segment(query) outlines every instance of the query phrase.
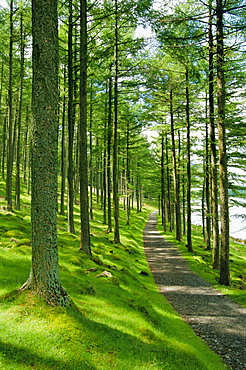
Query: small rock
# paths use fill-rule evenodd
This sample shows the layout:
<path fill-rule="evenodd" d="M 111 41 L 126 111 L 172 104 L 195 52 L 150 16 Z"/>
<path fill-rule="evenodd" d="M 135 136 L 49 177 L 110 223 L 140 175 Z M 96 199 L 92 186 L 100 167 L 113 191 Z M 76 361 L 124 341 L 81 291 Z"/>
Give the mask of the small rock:
<path fill-rule="evenodd" d="M 103 271 L 103 272 L 97 275 L 96 277 L 106 277 L 111 278 L 113 276 L 110 272 L 106 271 Z"/>

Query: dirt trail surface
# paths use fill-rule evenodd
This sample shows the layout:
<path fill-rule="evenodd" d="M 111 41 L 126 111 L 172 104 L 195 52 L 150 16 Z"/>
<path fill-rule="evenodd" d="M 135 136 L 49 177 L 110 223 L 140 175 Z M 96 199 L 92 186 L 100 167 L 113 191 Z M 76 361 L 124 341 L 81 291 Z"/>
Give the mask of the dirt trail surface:
<path fill-rule="evenodd" d="M 246 369 L 246 309 L 231 300 L 215 289 L 208 283 L 189 269 L 187 262 L 182 256 L 177 247 L 164 239 L 156 229 L 157 218 L 156 217 L 156 212 L 152 212 L 145 227 L 143 236 L 144 240 L 145 251 L 150 267 L 160 291 L 169 301 L 173 307 L 185 321 L 189 323 L 192 328 L 197 335 L 203 338 L 214 352 L 218 353 L 229 368 L 237 370 Z"/>

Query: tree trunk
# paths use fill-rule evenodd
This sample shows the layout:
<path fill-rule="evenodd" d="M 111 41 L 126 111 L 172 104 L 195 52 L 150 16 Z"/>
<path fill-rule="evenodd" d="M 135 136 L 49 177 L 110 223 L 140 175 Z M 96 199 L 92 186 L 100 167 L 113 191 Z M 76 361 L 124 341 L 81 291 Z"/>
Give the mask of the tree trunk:
<path fill-rule="evenodd" d="M 216 136 L 215 133 L 214 110 L 214 68 L 213 57 L 214 53 L 213 48 L 213 37 L 212 28 L 213 24 L 212 9 L 212 0 L 210 0 L 209 5 L 209 112 L 210 132 L 211 166 L 211 203 L 212 219 L 213 241 L 213 269 L 219 269 L 220 262 L 219 257 L 220 253 L 219 236 L 218 210 L 218 197 L 217 164 Z"/>
<path fill-rule="evenodd" d="M 225 66 L 224 59 L 223 25 L 223 5 L 222 0 L 217 0 L 216 12 L 217 18 L 217 80 L 218 124 L 218 135 L 219 157 L 220 183 L 220 208 L 221 218 L 221 248 L 220 271 L 220 283 L 227 286 L 230 285 L 229 253 L 229 218 L 228 195 L 228 183 L 227 164 L 226 141 L 225 116 L 225 87 L 224 70 Z"/>
<path fill-rule="evenodd" d="M 1 169 L 2 179 L 5 179 L 5 168 L 6 150 L 6 146 L 7 128 L 7 119 L 8 121 L 7 113 L 4 117 L 3 123 L 2 138 L 2 156 Z"/>
<path fill-rule="evenodd" d="M 91 82 L 90 91 L 90 97 L 89 124 L 89 150 L 90 154 L 89 159 L 89 176 L 90 186 L 89 184 L 90 190 L 90 201 L 89 208 L 90 218 L 92 221 L 93 217 L 93 141 L 92 132 L 93 112 L 93 107 L 92 103 L 93 93 L 92 88 L 92 84 Z"/>
<path fill-rule="evenodd" d="M 68 204 L 67 208 L 68 218 L 68 232 L 75 233 L 74 220 L 74 169 L 73 156 L 74 134 L 74 125 L 73 102 L 73 46 L 72 42 L 73 24 L 73 17 L 72 0 L 69 0 L 69 15 L 68 38 L 68 169 L 67 173 L 68 187 Z"/>
<path fill-rule="evenodd" d="M 211 210 L 210 201 L 210 154 L 209 147 L 208 128 L 208 124 L 206 119 L 206 132 L 205 147 L 206 145 L 205 152 L 205 188 L 206 208 L 206 223 L 205 236 L 206 248 L 207 250 L 211 250 L 211 217 L 210 212 L 211 214 L 210 208 Z"/>
<path fill-rule="evenodd" d="M 173 102 L 172 91 L 171 89 L 170 96 L 170 106 L 171 126 L 172 146 L 172 152 L 173 172 L 174 193 L 175 195 L 175 208 L 176 226 L 175 224 L 176 230 L 176 240 L 180 241 L 181 239 L 181 223 L 180 202 L 180 198 L 178 182 L 177 169 L 177 165 L 175 147 L 175 137 L 174 128 L 173 107 Z"/>
<path fill-rule="evenodd" d="M 32 267 L 29 279 L 20 289 L 30 288 L 37 294 L 45 298 L 48 303 L 54 306 L 58 305 L 65 306 L 69 304 L 69 298 L 66 292 L 60 283 L 58 269 L 58 255 L 56 221 L 57 197 L 57 163 L 58 129 L 57 131 L 58 119 L 57 111 L 58 103 L 58 57 L 57 4 L 56 0 L 48 0 L 44 2 L 40 0 L 33 0 L 32 5 L 33 45 L 33 127 L 32 132 L 33 136 L 32 145 L 32 204 L 31 208 L 32 230 Z"/>
<path fill-rule="evenodd" d="M 88 181 L 87 158 L 87 0 L 81 0 L 80 3 L 80 203 L 81 225 L 81 238 L 80 249 L 84 251 L 89 255 L 91 255 L 90 238 L 89 210 L 88 191 Z"/>
<path fill-rule="evenodd" d="M 66 155 L 65 142 L 66 144 L 65 135 L 65 127 L 66 107 L 66 95 L 64 90 L 63 102 L 62 107 L 62 118 L 61 145 L 61 163 L 60 167 L 61 175 L 61 181 L 60 202 L 60 215 L 65 215 L 65 199 L 64 201 L 65 195 L 66 175 Z M 66 84 L 66 66 L 64 69 L 64 87 Z"/>
<path fill-rule="evenodd" d="M 167 206 L 167 210 L 169 225 L 169 230 L 171 233 L 172 229 L 172 217 L 171 206 L 172 200 L 171 182 L 170 173 L 168 164 L 169 162 L 168 145 L 168 138 L 166 135 L 166 161 L 167 165 L 166 169 L 167 185 L 168 199 Z"/>
<path fill-rule="evenodd" d="M 187 139 L 187 151 L 186 149 L 187 157 L 187 247 L 190 252 L 192 252 L 193 251 L 191 234 L 191 184 L 191 174 L 190 153 L 190 130 L 189 101 L 189 82 L 188 67 L 186 67 L 186 74 L 185 72 L 186 78 L 186 117 Z"/>
<path fill-rule="evenodd" d="M 17 135 L 16 156 L 16 172 L 15 193 L 15 207 L 18 211 L 20 208 L 20 173 L 21 145 L 20 141 L 21 139 L 21 130 L 22 112 L 23 90 L 24 68 L 24 52 L 23 27 L 23 10 L 21 7 L 20 12 L 20 53 L 21 51 L 20 60 L 20 76 L 19 97 L 18 118 Z"/>
<path fill-rule="evenodd" d="M 107 136 L 107 193 L 108 213 L 108 233 L 112 232 L 112 226 L 111 205 L 111 149 L 112 129 L 112 81 L 111 72 L 112 68 L 110 65 L 109 89 L 108 94 L 108 115 Z"/>
<path fill-rule="evenodd" d="M 114 78 L 114 118 L 113 141 L 113 192 L 114 214 L 114 243 L 120 243 L 119 224 L 119 210 L 118 187 L 118 0 L 115 0 L 115 35 L 114 58 L 115 73 Z"/>
<path fill-rule="evenodd" d="M 8 94 L 8 129 L 7 152 L 7 164 L 6 187 L 6 193 L 7 207 L 9 211 L 12 211 L 12 179 L 13 157 L 13 132 L 12 134 L 13 126 L 13 85 L 12 87 L 13 81 L 13 36 L 14 38 L 13 31 L 13 0 L 10 0 L 10 30 L 9 53 L 9 71 Z"/>
<path fill-rule="evenodd" d="M 162 221 L 162 225 L 165 233 L 166 231 L 166 209 L 165 190 L 165 171 L 164 160 L 165 156 L 164 149 L 164 133 L 162 129 L 161 142 L 161 207 Z"/>

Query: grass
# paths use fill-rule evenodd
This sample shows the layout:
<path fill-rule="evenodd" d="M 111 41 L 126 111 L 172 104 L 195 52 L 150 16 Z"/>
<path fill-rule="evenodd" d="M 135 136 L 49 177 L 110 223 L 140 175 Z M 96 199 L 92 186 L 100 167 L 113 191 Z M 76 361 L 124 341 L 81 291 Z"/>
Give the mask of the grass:
<path fill-rule="evenodd" d="M 0 366 L 2 370 L 66 370 L 85 370 L 89 369 L 104 370 L 139 370 L 216 369 L 221 370 L 226 368 L 217 355 L 210 351 L 200 338 L 196 337 L 191 329 L 172 309 L 170 305 L 158 291 L 145 258 L 142 239 L 142 231 L 150 209 L 145 208 L 141 214 L 131 213 L 131 226 L 125 226 L 125 212 L 121 209 L 121 244 L 117 245 L 112 242 L 113 236 L 106 232 L 106 227 L 102 222 L 102 215 L 100 209 L 95 209 L 94 218 L 91 223 L 93 258 L 89 258 L 79 250 L 79 237 L 66 232 L 66 220 L 63 216 L 58 216 L 58 239 L 60 262 L 60 275 L 62 283 L 69 293 L 73 303 L 69 308 L 50 307 L 40 298 L 27 291 L 21 293 L 18 289 L 25 281 L 29 274 L 31 254 L 30 239 L 29 201 L 27 197 L 21 210 L 10 214 L 3 209 L 0 213 Z M 109 272 L 108 276 L 101 276 L 104 271 Z M 76 230 L 80 226 L 76 217 Z M 1 199 L 2 206 L 5 200 Z"/>
<path fill-rule="evenodd" d="M 202 232 L 202 227 L 200 226 L 192 225 L 192 244 L 194 252 L 190 253 L 187 249 L 186 245 L 187 243 L 186 238 L 184 235 L 180 243 L 175 240 L 175 232 L 163 232 L 163 229 L 159 221 L 157 228 L 165 237 L 169 241 L 178 246 L 183 255 L 189 263 L 190 267 L 193 271 L 201 276 L 213 286 L 224 294 L 228 296 L 233 300 L 246 308 L 246 244 L 235 242 L 232 238 L 230 241 L 230 264 L 231 284 L 228 288 L 219 284 L 219 271 L 211 268 L 212 264 L 212 251 L 207 251 Z"/>

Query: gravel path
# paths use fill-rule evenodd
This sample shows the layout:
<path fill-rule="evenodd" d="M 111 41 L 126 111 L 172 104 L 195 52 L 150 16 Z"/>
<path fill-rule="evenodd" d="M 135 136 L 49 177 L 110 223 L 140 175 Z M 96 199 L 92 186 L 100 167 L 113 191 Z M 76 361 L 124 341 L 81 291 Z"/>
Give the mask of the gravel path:
<path fill-rule="evenodd" d="M 145 227 L 143 236 L 144 240 L 145 252 L 156 282 L 161 292 L 170 302 L 173 307 L 186 322 L 188 322 L 196 334 L 203 338 L 214 352 L 218 353 L 229 368 L 237 370 L 246 369 L 246 309 L 231 300 L 215 289 L 208 283 L 190 270 L 186 261 L 176 247 L 172 244 L 164 239 L 156 229 L 157 218 L 156 217 L 156 212 L 152 212 Z"/>

